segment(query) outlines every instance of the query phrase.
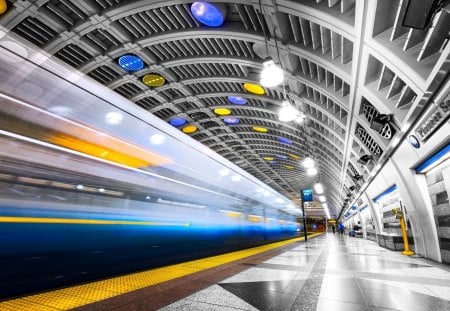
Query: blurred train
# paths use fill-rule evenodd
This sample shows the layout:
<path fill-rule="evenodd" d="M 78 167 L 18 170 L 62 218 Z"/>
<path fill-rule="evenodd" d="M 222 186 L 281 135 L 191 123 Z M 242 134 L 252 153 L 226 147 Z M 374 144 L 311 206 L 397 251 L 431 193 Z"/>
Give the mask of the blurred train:
<path fill-rule="evenodd" d="M 298 236 L 302 231 L 296 219 L 302 214 L 294 203 L 233 164 L 164 122 L 149 114 L 141 115 L 134 104 L 83 76 L 74 75 L 69 68 L 49 60 L 35 64 L 22 55 L 16 55 L 13 50 L 0 47 L 0 66 L 3 76 L 8 78 L 0 86 L 0 218 L 0 298 L 4 298 L 168 264 L 254 246 Z M 15 68 L 18 61 L 27 66 L 28 71 L 20 71 Z M 25 83 L 28 92 L 19 92 Z"/>

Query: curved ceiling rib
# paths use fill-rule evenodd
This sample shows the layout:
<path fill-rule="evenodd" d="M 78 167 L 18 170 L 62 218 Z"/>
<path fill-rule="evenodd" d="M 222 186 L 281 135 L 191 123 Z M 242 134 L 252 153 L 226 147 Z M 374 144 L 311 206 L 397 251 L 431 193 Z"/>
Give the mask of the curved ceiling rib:
<path fill-rule="evenodd" d="M 80 1 L 70 0 L 43 0 L 39 1 L 13 1 L 9 10 L 0 20 L 1 25 L 124 96 L 144 109 L 167 121 L 179 115 L 198 127 L 198 131 L 190 135 L 276 189 L 294 198 L 299 198 L 299 189 L 320 180 L 326 187 L 331 213 L 337 216 L 348 204 L 365 182 L 369 182 L 378 163 L 382 164 L 396 137 L 423 108 L 418 104 L 449 52 L 450 47 L 442 48 L 446 35 L 437 27 L 428 27 L 422 31 L 401 26 L 401 0 L 384 1 L 374 0 L 296 1 L 292 0 L 254 1 L 247 0 L 215 1 L 225 4 L 227 15 L 223 27 L 209 28 L 202 25 L 190 13 L 190 0 L 149 1 L 101 0 Z M 282 64 L 285 75 L 285 86 L 290 99 L 307 117 L 305 124 L 281 123 L 276 116 L 285 90 L 281 87 L 265 89 L 266 95 L 254 95 L 244 90 L 242 84 L 246 82 L 257 82 L 262 66 L 262 58 L 266 56 L 265 41 L 269 55 Z M 314 156 L 321 173 L 317 178 L 307 177 L 298 158 L 287 158 L 282 164 L 270 165 L 263 157 L 292 154 L 300 156 Z M 129 53 L 138 55 L 147 64 L 141 71 L 125 72 L 115 63 L 119 57 Z M 392 129 L 373 130 L 370 123 L 381 114 L 392 114 L 396 127 Z M 156 72 L 165 78 L 167 84 L 154 88 L 143 83 L 142 76 Z M 214 113 L 215 108 L 230 108 L 232 117 L 240 119 L 239 125 L 225 125 L 223 117 Z M 434 15 L 433 25 L 449 25 L 449 15 L 445 11 Z M 229 95 L 246 97 L 246 106 L 233 105 L 226 99 Z M 370 154 L 376 160 L 365 165 L 358 164 L 358 158 Z M 283 145 L 276 140 L 279 135 L 291 139 L 294 145 Z M 252 126 L 266 127 L 268 134 L 254 133 Z"/>

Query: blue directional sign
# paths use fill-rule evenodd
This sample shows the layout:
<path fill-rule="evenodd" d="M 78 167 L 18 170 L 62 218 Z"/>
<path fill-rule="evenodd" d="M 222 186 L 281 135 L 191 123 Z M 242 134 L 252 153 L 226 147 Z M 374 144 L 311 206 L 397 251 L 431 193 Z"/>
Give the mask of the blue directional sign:
<path fill-rule="evenodd" d="M 313 189 L 302 189 L 302 201 L 305 202 L 312 202 L 313 200 Z"/>

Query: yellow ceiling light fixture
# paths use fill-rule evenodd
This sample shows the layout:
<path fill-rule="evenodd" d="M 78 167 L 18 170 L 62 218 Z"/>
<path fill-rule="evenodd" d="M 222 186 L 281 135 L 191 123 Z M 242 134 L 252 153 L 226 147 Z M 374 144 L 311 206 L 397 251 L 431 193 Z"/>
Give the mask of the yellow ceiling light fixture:
<path fill-rule="evenodd" d="M 252 126 L 253 131 L 261 133 L 267 133 L 268 131 L 268 129 L 264 127 L 253 126 L 253 128 Z"/>
<path fill-rule="evenodd" d="M 290 170 L 292 170 L 296 168 L 294 166 L 286 165 L 285 164 L 284 168 Z"/>
<path fill-rule="evenodd" d="M 264 160 L 269 161 L 273 161 L 274 159 L 274 157 L 263 157 Z"/>
<path fill-rule="evenodd" d="M 146 74 L 142 79 L 143 83 L 151 87 L 159 87 L 165 84 L 165 78 L 162 76 L 158 74 Z"/>
<path fill-rule="evenodd" d="M 0 0 L 0 15 L 6 12 L 8 8 L 6 0 Z"/>
<path fill-rule="evenodd" d="M 253 94 L 259 95 L 263 95 L 265 94 L 265 90 L 261 85 L 252 83 L 244 83 L 243 86 L 244 89 L 249 92 Z"/>
<path fill-rule="evenodd" d="M 302 158 L 300 156 L 293 154 L 288 154 L 289 157 L 296 160 L 300 160 Z"/>
<path fill-rule="evenodd" d="M 214 108 L 214 113 L 221 116 L 229 115 L 231 114 L 231 110 L 226 108 L 216 108 L 215 110 Z"/>
<path fill-rule="evenodd" d="M 197 131 L 199 129 L 194 125 L 189 125 L 185 127 L 182 130 L 183 132 L 187 134 L 191 134 Z"/>

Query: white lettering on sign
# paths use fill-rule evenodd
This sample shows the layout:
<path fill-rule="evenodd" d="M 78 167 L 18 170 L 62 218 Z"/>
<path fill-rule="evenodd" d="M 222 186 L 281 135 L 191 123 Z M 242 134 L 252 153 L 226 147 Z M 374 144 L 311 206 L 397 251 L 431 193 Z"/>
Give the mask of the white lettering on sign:
<path fill-rule="evenodd" d="M 439 104 L 421 123 L 416 129 L 415 132 L 419 139 L 423 141 L 429 137 L 450 115 L 450 100 L 448 99 Z"/>

